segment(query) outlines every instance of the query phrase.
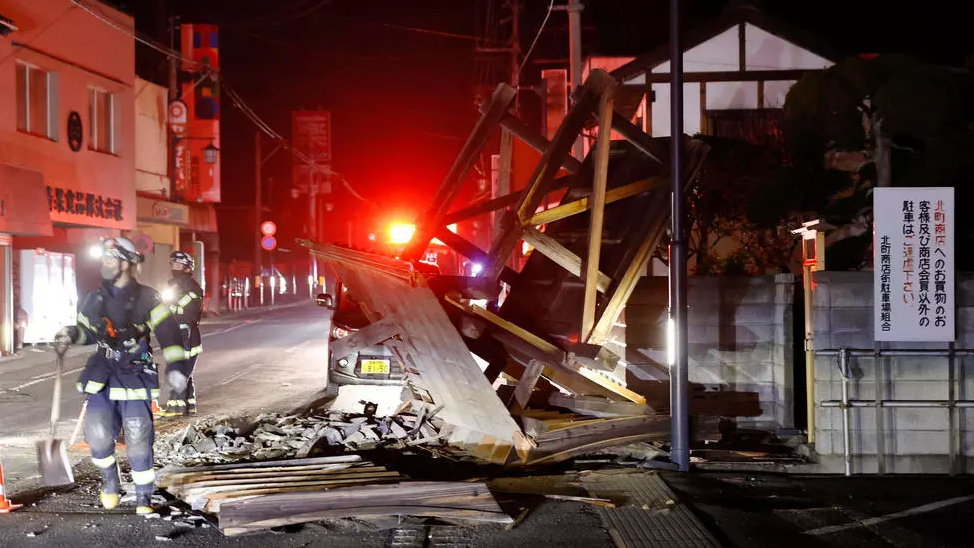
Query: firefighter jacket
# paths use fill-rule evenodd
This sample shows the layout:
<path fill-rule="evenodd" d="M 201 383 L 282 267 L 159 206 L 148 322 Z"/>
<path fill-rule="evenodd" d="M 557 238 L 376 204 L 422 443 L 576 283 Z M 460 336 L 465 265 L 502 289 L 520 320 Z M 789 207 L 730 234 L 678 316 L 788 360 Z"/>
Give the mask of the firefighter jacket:
<path fill-rule="evenodd" d="M 157 367 L 153 359 L 151 345 L 151 333 L 155 333 L 167 364 L 171 367 L 187 360 L 179 326 L 168 305 L 163 302 L 155 290 L 132 279 L 126 286 L 119 288 L 104 281 L 99 289 L 88 294 L 78 315 L 76 328 L 71 335 L 75 344 L 95 344 L 98 348 L 89 359 L 78 380 L 78 389 L 84 393 L 95 394 L 107 389 L 110 400 L 146 400 L 159 398 L 159 383 Z"/>
<path fill-rule="evenodd" d="M 202 350 L 202 340 L 199 326 L 203 305 L 203 289 L 190 274 L 183 274 L 175 277 L 169 281 L 169 285 L 174 291 L 173 301 L 170 305 L 170 309 L 176 318 L 183 333 L 187 358 L 191 358 L 200 354 Z"/>

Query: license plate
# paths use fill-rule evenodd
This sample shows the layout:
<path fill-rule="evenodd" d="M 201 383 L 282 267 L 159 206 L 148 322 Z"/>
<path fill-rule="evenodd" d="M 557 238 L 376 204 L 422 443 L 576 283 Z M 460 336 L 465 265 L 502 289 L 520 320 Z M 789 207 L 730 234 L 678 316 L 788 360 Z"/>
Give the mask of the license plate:
<path fill-rule="evenodd" d="M 364 359 L 361 363 L 361 370 L 362 374 L 390 374 L 390 360 L 384 359 Z"/>

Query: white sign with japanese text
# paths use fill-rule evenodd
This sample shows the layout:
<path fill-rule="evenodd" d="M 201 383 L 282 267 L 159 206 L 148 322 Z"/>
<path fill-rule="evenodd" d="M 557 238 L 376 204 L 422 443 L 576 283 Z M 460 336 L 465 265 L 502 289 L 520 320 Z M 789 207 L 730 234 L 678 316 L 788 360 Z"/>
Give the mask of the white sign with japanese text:
<path fill-rule="evenodd" d="M 922 187 L 900 188 L 874 188 L 874 281 L 875 341 L 920 341 L 939 342 L 955 340 L 954 201 L 954 189 L 946 187 Z"/>

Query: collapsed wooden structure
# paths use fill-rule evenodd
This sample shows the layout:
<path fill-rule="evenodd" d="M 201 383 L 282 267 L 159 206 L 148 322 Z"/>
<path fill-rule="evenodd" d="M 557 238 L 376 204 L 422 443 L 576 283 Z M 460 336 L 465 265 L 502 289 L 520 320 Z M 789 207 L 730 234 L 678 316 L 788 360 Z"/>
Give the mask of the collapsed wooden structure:
<path fill-rule="evenodd" d="M 619 83 L 602 70 L 594 70 L 576 93 L 572 108 L 550 142 L 509 113 L 516 90 L 500 83 L 436 195 L 399 259 L 317 242 L 301 242 L 335 270 L 351 296 L 361 304 L 370 324 L 332 349 L 336 357 L 379 343 L 388 347 L 402 363 L 413 399 L 405 404 L 432 412 L 444 423 L 438 442 L 499 464 L 533 464 L 556 461 L 607 444 L 668 437 L 669 419 L 650 410 L 644 397 L 624 386 L 624 344 L 618 344 L 618 317 L 664 235 L 670 213 L 670 177 L 666 159 L 671 139 L 653 139 L 612 109 Z M 453 205 L 478 154 L 499 126 L 543 153 L 526 189 L 457 210 Z M 472 278 L 424 275 L 414 267 L 434 238 L 485 267 L 481 275 Z M 501 221 L 490 250 L 483 250 L 448 229 L 447 225 L 502 210 Z M 583 421 L 573 427 L 560 417 L 557 428 L 548 428 L 528 415 L 532 408 L 572 408 Z M 569 155 L 574 141 L 593 124 L 600 130 L 593 151 L 581 162 Z M 701 141 L 686 141 L 688 183 L 699 173 L 708 149 Z M 519 272 L 508 266 L 510 256 L 522 240 L 535 249 Z M 560 205 L 542 209 L 545 198 L 558 190 Z M 511 385 L 494 390 L 500 376 Z M 610 141 L 613 130 L 626 141 Z M 584 413 L 595 405 L 601 416 Z M 489 364 L 483 370 L 473 354 Z M 501 298 L 501 283 L 508 287 Z"/>

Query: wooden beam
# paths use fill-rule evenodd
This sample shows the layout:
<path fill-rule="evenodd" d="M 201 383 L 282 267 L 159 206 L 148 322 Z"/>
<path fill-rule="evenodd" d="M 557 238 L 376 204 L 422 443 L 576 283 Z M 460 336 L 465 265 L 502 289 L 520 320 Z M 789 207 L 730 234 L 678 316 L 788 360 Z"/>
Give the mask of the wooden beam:
<path fill-rule="evenodd" d="M 447 226 L 480 215 L 516 205 L 523 195 L 525 191 L 521 190 L 489 200 L 481 202 L 457 211 L 449 213 L 443 220 L 443 226 Z M 570 176 L 565 176 L 555 180 L 552 191 L 559 190 L 568 186 L 568 182 L 573 178 Z"/>
<path fill-rule="evenodd" d="M 448 214 L 442 221 L 443 225 L 448 225 L 456 223 L 484 214 L 515 205 L 520 199 L 524 191 L 516 191 L 516 192 L 478 203 L 468 207 Z"/>
<path fill-rule="evenodd" d="M 517 414 L 527 408 L 528 402 L 535 387 L 543 372 L 545 365 L 543 362 L 536 360 L 530 360 L 526 368 L 524 373 L 520 378 L 514 392 L 515 407 L 513 413 Z"/>
<path fill-rule="evenodd" d="M 582 312 L 581 333 L 582 337 L 586 337 L 594 327 L 595 321 L 600 271 L 599 267 L 601 254 L 604 213 L 605 208 L 612 120 L 614 112 L 615 96 L 615 86 L 609 86 L 602 93 L 600 100 L 598 125 L 599 129 L 595 151 L 595 170 L 593 179 L 589 237 L 587 254 L 583 280 L 585 281 Z"/>
<path fill-rule="evenodd" d="M 527 222 L 524 226 L 538 226 L 564 219 L 588 210 L 591 203 L 590 196 L 575 201 L 562 204 L 537 213 Z M 660 177 L 651 177 L 623 186 L 608 190 L 605 197 L 606 205 L 637 195 L 665 184 L 666 180 Z"/>
<path fill-rule="evenodd" d="M 450 169 L 430 207 L 422 218 L 409 245 L 402 255 L 405 260 L 415 260 L 423 255 L 438 227 L 442 225 L 442 219 L 449 211 L 479 153 L 486 144 L 494 130 L 507 112 L 516 96 L 517 90 L 502 82 L 495 89 L 488 108 L 478 121 Z"/>
<path fill-rule="evenodd" d="M 444 298 L 447 302 L 466 312 L 484 319 L 501 328 L 547 354 L 564 355 L 563 351 L 553 344 L 537 336 L 523 328 L 479 306 L 472 305 L 464 302 L 455 295 L 446 295 Z"/>
<path fill-rule="evenodd" d="M 582 259 L 570 250 L 566 248 L 558 241 L 532 227 L 525 227 L 522 238 L 539 252 L 550 260 L 577 277 L 582 278 Z M 611 278 L 603 273 L 598 272 L 598 290 L 604 293 L 608 291 L 611 284 Z"/>
<path fill-rule="evenodd" d="M 659 163 L 663 164 L 659 157 L 659 151 L 651 137 L 620 114 L 614 112 L 611 127 L 642 152 Z"/>
<path fill-rule="evenodd" d="M 574 142 L 592 113 L 593 108 L 597 108 L 599 98 L 604 90 L 617 82 L 604 71 L 598 69 L 593 71 L 579 91 L 577 100 L 558 129 L 552 141 L 545 151 L 529 182 L 525 193 L 517 205 L 515 210 L 518 220 L 522 222 L 534 215 L 542 200 L 550 191 L 559 167 L 569 155 Z M 491 263 L 485 267 L 485 277 L 496 279 L 516 246 L 521 236 L 521 227 L 519 222 L 495 236 L 491 251 Z"/>
<path fill-rule="evenodd" d="M 507 130 L 537 151 L 543 153 L 547 149 L 550 144 L 549 140 L 512 114 L 507 114 L 500 120 L 500 126 Z M 571 173 L 577 173 L 581 166 L 581 162 L 577 159 L 569 155 L 564 160 L 561 167 L 567 170 Z"/>
<path fill-rule="evenodd" d="M 630 297 L 640 276 L 642 270 L 649 261 L 659 240 L 659 230 L 651 230 L 639 248 L 634 258 L 622 277 L 618 280 L 617 285 L 593 329 L 583 341 L 590 344 L 602 345 L 606 340 L 622 310 Z"/>
<path fill-rule="evenodd" d="M 490 257 L 476 245 L 444 227 L 442 227 L 435 233 L 435 237 L 446 245 L 460 254 L 470 259 L 478 262 L 482 264 L 486 264 L 490 261 Z M 505 266 L 502 270 L 500 276 L 500 280 L 512 286 L 516 286 L 519 275 L 516 271 Z"/>
<path fill-rule="evenodd" d="M 821 72 L 821 69 L 785 69 L 781 70 L 756 70 L 734 71 L 704 72 L 688 72 L 683 75 L 685 83 L 698 82 L 740 82 L 763 81 L 777 81 L 798 80 L 807 74 Z M 667 72 L 663 73 L 649 73 L 645 75 L 648 84 L 657 83 L 669 84 L 671 75 Z"/>

